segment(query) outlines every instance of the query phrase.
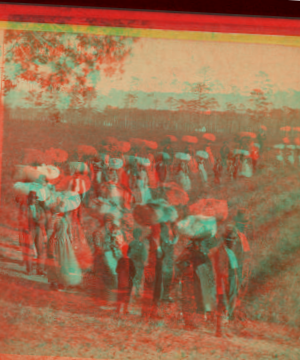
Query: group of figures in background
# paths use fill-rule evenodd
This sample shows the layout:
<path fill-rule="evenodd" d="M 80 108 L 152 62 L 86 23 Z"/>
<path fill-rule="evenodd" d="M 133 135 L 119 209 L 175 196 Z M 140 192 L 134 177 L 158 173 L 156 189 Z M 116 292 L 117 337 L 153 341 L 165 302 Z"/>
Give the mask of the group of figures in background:
<path fill-rule="evenodd" d="M 128 313 L 131 296 L 140 300 L 143 318 L 159 319 L 159 303 L 171 304 L 179 300 L 185 326 L 194 328 L 193 316 L 196 312 L 204 314 L 208 320 L 215 321 L 217 337 L 222 335 L 221 318 L 232 320 L 246 290 L 250 272 L 250 247 L 246 236 L 249 219 L 246 210 L 238 209 L 233 217 L 228 217 L 228 200 L 209 198 L 210 188 L 218 187 L 225 181 L 234 181 L 240 177 L 249 178 L 255 174 L 259 160 L 265 149 L 266 129 L 263 125 L 257 134 L 246 132 L 236 135 L 233 148 L 225 141 L 217 157 L 213 152 L 216 135 L 205 133 L 200 142 L 196 136 L 183 136 L 180 140 L 170 134 L 159 143 L 137 138 L 121 141 L 113 137 L 105 137 L 98 146 L 81 145 L 71 155 L 63 149 L 35 150 L 25 150 L 23 165 L 17 165 L 13 177 L 14 182 L 13 189 L 19 209 L 20 241 L 27 273 L 47 276 L 50 289 L 55 291 L 84 286 L 86 276 L 95 276 L 95 285 L 93 296 L 101 303 L 113 303 L 118 312 Z M 89 229 L 91 218 L 97 226 L 93 229 Z M 92 241 L 88 241 L 87 230 L 92 234 Z"/>

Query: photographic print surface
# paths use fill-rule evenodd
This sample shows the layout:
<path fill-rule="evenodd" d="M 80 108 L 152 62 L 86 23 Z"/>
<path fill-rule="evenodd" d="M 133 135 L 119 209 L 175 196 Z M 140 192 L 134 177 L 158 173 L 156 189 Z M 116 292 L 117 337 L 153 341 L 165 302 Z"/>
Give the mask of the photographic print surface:
<path fill-rule="evenodd" d="M 0 332 L 1 352 L 8 354 L 73 358 L 122 359 L 299 359 L 299 251 L 300 87 L 300 42 L 298 21 L 272 20 L 272 25 L 243 27 L 243 18 L 231 18 L 232 29 L 225 20 L 218 25 L 228 30 L 214 32 L 214 25 L 204 26 L 208 16 L 198 19 L 201 30 L 178 20 L 155 27 L 155 15 L 152 26 L 132 12 L 132 23 L 128 13 L 117 12 L 114 21 L 97 26 L 86 16 L 79 25 L 80 16 L 50 23 L 44 10 L 44 22 L 30 19 L 5 18 L 0 24 L 1 131 L 1 224 L 0 228 L 1 328 Z"/>

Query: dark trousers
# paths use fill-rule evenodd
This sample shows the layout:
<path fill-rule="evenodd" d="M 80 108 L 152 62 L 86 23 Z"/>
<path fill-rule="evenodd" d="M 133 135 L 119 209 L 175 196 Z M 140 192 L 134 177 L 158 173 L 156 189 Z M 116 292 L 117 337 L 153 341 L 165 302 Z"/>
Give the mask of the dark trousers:
<path fill-rule="evenodd" d="M 40 226 L 36 226 L 30 230 L 28 234 L 23 234 L 24 238 L 24 261 L 28 272 L 32 272 L 33 262 L 34 250 L 34 246 L 36 247 L 37 255 L 37 271 L 44 271 L 45 267 L 46 254 L 45 233 L 44 229 Z"/>
<path fill-rule="evenodd" d="M 128 286 L 130 287 L 121 288 L 123 287 L 118 288 L 117 308 L 117 312 L 120 312 L 122 304 L 124 305 L 124 310 L 123 310 L 125 314 L 128 312 L 128 307 L 129 305 L 132 288 L 132 286 Z"/>
<path fill-rule="evenodd" d="M 157 259 L 157 262 L 155 270 L 155 280 L 154 287 L 153 300 L 153 304 L 151 312 L 152 317 L 153 316 L 157 315 L 158 307 L 159 302 L 161 297 L 163 280 L 162 271 L 162 264 L 163 264 L 161 259 Z"/>
<path fill-rule="evenodd" d="M 195 298 L 196 304 L 196 309 L 197 313 L 201 314 L 204 313 L 204 308 L 202 292 L 201 286 L 201 282 L 196 272 L 196 269 L 193 270 L 194 289 Z"/>
<path fill-rule="evenodd" d="M 237 277 L 233 270 L 229 270 L 228 283 L 228 285 L 226 291 L 226 298 L 227 302 L 228 316 L 231 321 L 234 317 L 234 312 L 236 305 L 237 293 L 238 295 Z"/>

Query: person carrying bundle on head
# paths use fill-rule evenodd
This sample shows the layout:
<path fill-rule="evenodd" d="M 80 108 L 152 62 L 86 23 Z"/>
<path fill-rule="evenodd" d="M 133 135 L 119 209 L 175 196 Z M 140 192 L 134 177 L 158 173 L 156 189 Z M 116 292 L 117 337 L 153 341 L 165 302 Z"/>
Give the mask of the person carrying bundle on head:
<path fill-rule="evenodd" d="M 214 306 L 214 298 L 213 287 L 210 283 L 210 278 L 213 277 L 213 271 L 211 271 L 211 276 L 207 276 L 209 272 L 201 270 L 209 269 L 210 260 L 209 255 L 209 249 L 215 245 L 214 236 L 217 230 L 217 225 L 215 217 L 197 216 L 189 216 L 178 223 L 178 231 L 190 240 L 188 245 L 176 261 L 177 269 L 177 279 L 181 277 L 182 289 L 182 311 L 186 327 L 195 328 L 192 318 L 194 312 L 208 312 L 208 316 L 211 314 Z"/>

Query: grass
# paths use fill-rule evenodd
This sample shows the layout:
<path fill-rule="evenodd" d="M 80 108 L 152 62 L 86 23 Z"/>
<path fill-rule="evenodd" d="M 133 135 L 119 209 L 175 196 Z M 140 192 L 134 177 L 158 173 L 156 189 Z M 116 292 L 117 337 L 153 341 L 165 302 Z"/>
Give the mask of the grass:
<path fill-rule="evenodd" d="M 299 359 L 300 355 L 297 349 L 300 321 L 299 294 L 299 243 L 300 225 L 298 219 L 300 189 L 298 185 L 298 173 L 290 169 L 284 171 L 274 168 L 261 168 L 260 173 L 247 183 L 241 180 L 236 183 L 223 184 L 220 189 L 210 189 L 210 195 L 219 198 L 226 196 L 230 201 L 230 218 L 237 206 L 244 204 L 250 211 L 252 226 L 248 233 L 253 253 L 252 265 L 253 269 L 248 295 L 244 303 L 249 318 L 246 327 L 250 337 L 228 329 L 234 338 L 220 340 L 213 336 L 214 329 L 207 327 L 202 320 L 197 318 L 199 329 L 195 331 L 185 331 L 179 315 L 180 309 L 177 304 L 171 309 L 164 309 L 166 314 L 164 322 L 146 324 L 136 315 L 118 317 L 109 312 L 100 309 L 89 294 L 49 293 L 47 284 L 35 282 L 23 275 L 19 264 L 9 264 L 5 268 L 1 259 L 0 275 L 1 287 L 0 306 L 3 310 L 0 314 L 1 327 L 0 331 L 1 351 L 5 353 L 12 353 L 36 355 L 52 355 L 99 358 L 134 359 L 269 359 L 273 358 L 288 359 Z M 144 137 L 144 130 L 134 134 L 129 131 L 118 134 L 105 130 L 91 131 L 91 127 L 60 125 L 54 127 L 39 123 L 14 121 L 5 124 L 3 158 L 5 171 L 3 175 L 2 192 L 4 200 L 4 221 L 13 221 L 16 216 L 15 209 L 12 204 L 11 181 L 10 175 L 13 165 L 22 162 L 22 148 L 40 148 L 44 150 L 50 147 L 59 147 L 74 152 L 78 143 L 83 143 L 97 146 L 102 136 L 113 135 L 125 140 L 131 137 Z M 0 229 L 1 242 L 8 247 L 18 246 L 18 238 L 8 226 Z M 155 133 L 150 131 L 146 136 L 151 140 L 159 140 L 166 132 Z M 218 136 L 219 141 L 213 146 L 213 151 L 218 152 L 224 138 Z"/>

